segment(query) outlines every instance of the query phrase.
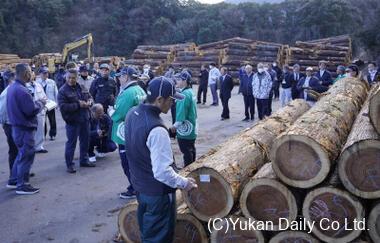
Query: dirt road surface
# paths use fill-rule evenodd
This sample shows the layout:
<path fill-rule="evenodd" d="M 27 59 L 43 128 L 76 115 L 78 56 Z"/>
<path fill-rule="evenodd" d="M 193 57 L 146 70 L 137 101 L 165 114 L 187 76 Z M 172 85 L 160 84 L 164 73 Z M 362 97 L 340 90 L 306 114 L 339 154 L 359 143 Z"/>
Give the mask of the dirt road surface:
<path fill-rule="evenodd" d="M 46 154 L 37 154 L 32 170 L 36 175 L 31 180 L 31 184 L 42 189 L 39 194 L 28 196 L 17 196 L 14 191 L 5 188 L 9 174 L 8 165 L 7 145 L 4 133 L 0 131 L 0 149 L 1 153 L 0 174 L 0 243 L 40 243 L 45 242 L 80 243 L 111 242 L 117 232 L 117 217 L 120 208 L 128 202 L 119 198 L 118 194 L 126 188 L 127 180 L 122 171 L 117 151 L 104 158 L 98 159 L 96 168 L 78 168 L 78 161 L 76 165 L 78 170 L 76 174 L 67 174 L 64 159 L 64 145 L 66 138 L 63 121 L 58 111 L 58 135 L 56 141 L 46 141 L 45 148 L 50 152 Z M 211 97 L 208 93 L 208 105 L 198 105 L 199 136 L 196 143 L 198 158 L 214 146 L 224 141 L 241 130 L 254 124 L 253 122 L 242 122 L 244 115 L 244 108 L 242 96 L 236 94 L 239 88 L 235 87 L 230 101 L 231 119 L 226 121 L 220 121 L 220 116 L 222 109 L 221 105 L 217 107 L 210 107 Z M 173 139 L 173 147 L 178 165 L 182 165 L 182 158 L 177 145 Z M 163 116 L 167 125 L 171 125 L 171 119 L 169 114 Z M 275 100 L 274 111 L 280 105 Z M 78 148 L 74 159 L 78 159 Z M 198 87 L 194 87 L 195 92 Z"/>

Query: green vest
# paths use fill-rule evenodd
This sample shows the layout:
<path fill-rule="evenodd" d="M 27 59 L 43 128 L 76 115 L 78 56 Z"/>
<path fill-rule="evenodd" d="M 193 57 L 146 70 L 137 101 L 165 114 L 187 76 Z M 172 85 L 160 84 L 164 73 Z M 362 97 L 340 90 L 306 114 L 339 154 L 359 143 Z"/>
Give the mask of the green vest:
<path fill-rule="evenodd" d="M 113 122 L 112 129 L 112 134 L 111 138 L 115 143 L 123 145 L 125 144 L 125 138 L 124 140 L 125 135 L 124 130 L 125 122 L 125 118 L 130 109 L 138 105 L 144 101 L 146 97 L 144 90 L 136 83 L 138 82 L 133 82 L 126 87 L 119 95 L 117 98 L 115 106 L 115 111 L 111 117 Z"/>
<path fill-rule="evenodd" d="M 198 133 L 197 114 L 196 98 L 191 88 L 184 88 L 181 93 L 186 97 L 180 101 L 176 101 L 176 123 L 181 123 L 177 128 L 177 138 L 184 139 L 192 140 L 196 139 Z"/>

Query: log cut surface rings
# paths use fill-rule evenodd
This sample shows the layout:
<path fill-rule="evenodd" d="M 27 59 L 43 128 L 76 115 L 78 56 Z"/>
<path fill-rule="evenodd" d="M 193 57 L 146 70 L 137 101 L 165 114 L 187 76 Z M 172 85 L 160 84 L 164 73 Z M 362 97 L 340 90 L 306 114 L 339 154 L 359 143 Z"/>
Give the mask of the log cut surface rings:
<path fill-rule="evenodd" d="M 310 234 L 304 233 L 306 232 L 296 231 L 285 231 L 278 234 L 269 241 L 269 243 L 319 243 L 320 241 L 316 239 Z"/>
<path fill-rule="evenodd" d="M 136 203 L 130 203 L 121 209 L 121 210 L 118 217 L 118 221 L 119 231 L 121 235 L 123 240 L 128 243 L 134 243 L 141 242 L 140 233 L 138 224 L 137 213 L 138 204 Z"/>
<path fill-rule="evenodd" d="M 273 167 L 278 177 L 287 184 L 301 188 L 307 188 L 311 185 L 319 184 L 329 173 L 330 163 L 328 156 L 322 148 L 312 139 L 306 136 L 292 135 L 283 136 L 278 139 L 276 145 L 276 156 L 275 163 L 273 163 Z"/>
<path fill-rule="evenodd" d="M 312 230 L 315 235 L 320 239 L 327 242 L 350 242 L 361 234 L 361 230 L 348 230 L 350 229 L 354 229 L 354 220 L 363 220 L 364 214 L 363 207 L 359 201 L 347 192 L 335 188 L 327 187 L 322 187 L 312 191 L 307 195 L 303 204 L 303 215 L 306 220 L 316 222 Z M 331 226 L 333 221 L 339 222 L 337 230 L 333 230 Z M 326 229 L 329 225 L 330 229 Z"/>
<path fill-rule="evenodd" d="M 380 204 L 377 204 L 371 211 L 369 215 L 368 226 L 368 232 L 373 242 L 380 242 Z"/>
<path fill-rule="evenodd" d="M 370 100 L 369 109 L 369 115 L 372 123 L 378 133 L 380 134 L 380 85 L 378 85 L 377 89 L 378 90 L 374 92 L 374 94 Z"/>
<path fill-rule="evenodd" d="M 245 217 L 254 219 L 256 221 L 269 221 L 273 222 L 273 230 L 279 230 L 279 218 L 286 218 L 290 222 L 296 219 L 297 213 L 297 206 L 295 198 L 291 192 L 282 184 L 274 179 L 263 178 L 252 180 L 245 186 L 240 199 L 240 203 L 241 209 Z M 286 228 L 285 221 L 281 228 Z"/>
<path fill-rule="evenodd" d="M 232 207 L 234 203 L 233 198 L 233 193 L 230 186 L 226 180 L 217 172 L 213 169 L 205 167 L 201 167 L 191 172 L 188 176 L 195 179 L 198 186 L 198 190 L 193 190 L 189 192 L 184 194 L 186 199 L 185 200 L 191 203 L 187 203 L 187 204 L 196 217 L 204 221 L 208 221 L 208 218 L 215 217 L 222 217 L 228 214 Z"/>

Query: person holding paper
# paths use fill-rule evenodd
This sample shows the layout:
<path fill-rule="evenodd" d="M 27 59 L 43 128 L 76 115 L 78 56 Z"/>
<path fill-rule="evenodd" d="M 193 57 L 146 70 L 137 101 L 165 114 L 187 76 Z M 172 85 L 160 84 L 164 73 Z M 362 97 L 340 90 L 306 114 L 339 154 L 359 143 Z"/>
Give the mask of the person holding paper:
<path fill-rule="evenodd" d="M 37 80 L 37 81 L 43 88 L 48 100 L 46 108 L 47 108 L 46 115 L 47 115 L 50 127 L 49 132 L 49 136 L 51 141 L 55 140 L 55 139 L 57 132 L 56 117 L 55 110 L 57 102 L 58 90 L 57 86 L 54 80 L 48 78 L 49 74 L 48 68 L 44 67 L 42 67 L 39 72 L 40 76 Z M 47 131 L 47 125 L 45 121 L 45 128 L 44 133 L 46 137 Z"/>

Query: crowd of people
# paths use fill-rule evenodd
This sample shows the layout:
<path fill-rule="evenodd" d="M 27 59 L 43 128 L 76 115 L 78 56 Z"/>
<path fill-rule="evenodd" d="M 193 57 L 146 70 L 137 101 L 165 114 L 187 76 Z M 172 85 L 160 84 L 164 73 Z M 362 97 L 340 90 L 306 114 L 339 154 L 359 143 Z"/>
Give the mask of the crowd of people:
<path fill-rule="evenodd" d="M 127 189 L 119 195 L 124 199 L 137 198 L 139 203 L 138 216 L 142 239 L 153 242 L 171 242 L 175 221 L 175 188 L 190 190 L 197 187 L 194 179 L 180 176 L 174 162 L 170 138 L 176 138 L 186 167 L 196 160 L 195 142 L 198 135 L 198 122 L 197 105 L 206 104 L 208 87 L 212 95 L 212 106 L 218 106 L 220 100 L 223 107 L 221 117 L 222 121 L 230 119 L 229 101 L 234 85 L 233 79 L 226 67 L 219 67 L 214 63 L 200 67 L 199 83 L 197 95 L 192 91 L 194 77 L 188 69 L 176 70 L 171 66 L 163 76 L 155 77 L 148 63 L 141 72 L 136 67 L 120 65 L 116 70 L 106 63 L 90 65 L 69 63 L 64 67 L 59 65 L 54 75 L 50 74 L 48 68 L 44 66 L 35 69 L 27 64 L 17 64 L 14 71 L 6 70 L 0 74 L 0 122 L 3 126 L 9 148 L 9 165 L 10 175 L 6 187 L 15 190 L 18 195 L 36 194 L 40 190 L 30 184 L 30 171 L 36 153 L 48 153 L 43 144 L 47 136 L 53 142 L 57 135 L 56 113 L 58 109 L 64 121 L 67 140 L 65 146 L 64 156 L 68 173 L 73 174 L 77 172 L 73 157 L 79 139 L 79 167 L 95 167 L 97 158 L 104 157 L 108 153 L 118 150 L 123 171 L 129 182 Z M 292 99 L 304 99 L 313 106 L 317 99 L 315 93 L 323 93 L 336 81 L 345 77 L 357 77 L 361 75 L 356 65 L 337 66 L 337 76 L 334 80 L 327 68 L 326 63 L 322 61 L 319 65 L 319 71 L 309 67 L 302 73 L 298 64 L 280 67 L 277 63 L 259 63 L 255 68 L 249 64 L 242 64 L 239 74 L 239 92 L 243 97 L 245 122 L 254 121 L 256 112 L 260 121 L 272 113 L 272 101 L 279 98 L 281 106 L 286 106 Z M 370 85 L 380 81 L 380 75 L 376 63 L 368 63 L 368 74 L 364 77 Z M 159 114 L 170 112 L 172 116 L 172 126 L 167 128 Z"/>

